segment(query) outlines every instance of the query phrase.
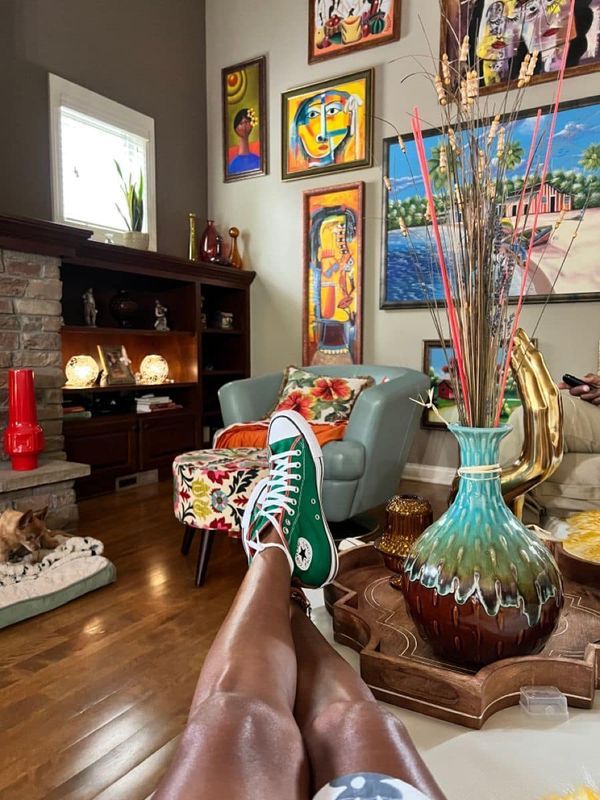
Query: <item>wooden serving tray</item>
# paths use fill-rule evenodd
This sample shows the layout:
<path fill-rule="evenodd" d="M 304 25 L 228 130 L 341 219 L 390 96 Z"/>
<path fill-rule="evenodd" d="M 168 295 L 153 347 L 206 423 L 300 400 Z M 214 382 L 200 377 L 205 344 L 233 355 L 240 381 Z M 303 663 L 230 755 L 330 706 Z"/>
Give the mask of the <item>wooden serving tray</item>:
<path fill-rule="evenodd" d="M 340 554 L 340 567 L 336 581 L 325 588 L 326 605 L 333 617 L 334 639 L 360 652 L 361 676 L 379 700 L 471 728 L 479 729 L 488 718 L 499 710 L 519 703 L 520 687 L 526 685 L 548 685 L 556 687 L 565 694 L 569 705 L 581 708 L 592 708 L 595 690 L 600 687 L 600 586 L 587 586 L 565 577 L 566 603 L 557 629 L 540 655 L 506 659 L 487 666 L 476 672 L 444 662 L 435 656 L 427 643 L 420 638 L 405 606 L 403 595 L 389 585 L 390 572 L 385 568 L 382 555 L 371 545 L 363 545 Z"/>

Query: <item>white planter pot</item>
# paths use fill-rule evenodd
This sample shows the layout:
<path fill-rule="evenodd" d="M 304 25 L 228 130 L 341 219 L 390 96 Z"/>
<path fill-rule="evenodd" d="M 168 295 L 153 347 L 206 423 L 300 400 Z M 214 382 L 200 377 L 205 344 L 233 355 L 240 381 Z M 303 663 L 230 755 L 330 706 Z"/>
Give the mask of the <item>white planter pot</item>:
<path fill-rule="evenodd" d="M 149 246 L 149 234 L 135 231 L 127 231 L 120 234 L 121 241 L 120 242 L 123 246 L 141 250 L 147 250 Z"/>

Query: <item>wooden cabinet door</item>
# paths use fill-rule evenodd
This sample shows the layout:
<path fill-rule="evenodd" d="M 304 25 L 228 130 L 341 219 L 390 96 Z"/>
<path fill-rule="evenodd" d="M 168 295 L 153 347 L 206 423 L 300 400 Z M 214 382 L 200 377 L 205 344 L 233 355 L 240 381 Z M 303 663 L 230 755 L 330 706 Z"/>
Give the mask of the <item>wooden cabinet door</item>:
<path fill-rule="evenodd" d="M 135 417 L 100 417 L 82 421 L 64 422 L 65 447 L 68 460 L 89 464 L 91 468 L 91 475 L 77 482 L 78 495 L 82 497 L 112 491 L 115 487 L 115 478 L 138 472 L 137 421 Z"/>
<path fill-rule="evenodd" d="M 197 448 L 196 423 L 196 415 L 192 413 L 176 412 L 156 412 L 155 414 L 139 415 L 139 458 L 141 470 L 159 469 L 161 477 L 166 478 L 171 474 L 172 463 L 175 457 L 187 451 L 193 450 Z"/>

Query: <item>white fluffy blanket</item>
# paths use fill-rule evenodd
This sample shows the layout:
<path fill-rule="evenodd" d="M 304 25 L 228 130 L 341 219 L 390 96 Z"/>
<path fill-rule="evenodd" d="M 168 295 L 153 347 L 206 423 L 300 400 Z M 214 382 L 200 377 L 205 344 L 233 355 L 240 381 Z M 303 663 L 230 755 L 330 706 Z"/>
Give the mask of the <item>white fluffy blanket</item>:
<path fill-rule="evenodd" d="M 5 587 L 26 581 L 33 581 L 45 576 L 50 576 L 57 570 L 72 562 L 92 556 L 100 556 L 103 552 L 104 547 L 101 541 L 87 537 L 65 537 L 62 543 L 54 550 L 42 551 L 46 553 L 38 563 L 34 563 L 34 555 L 28 555 L 21 561 L 14 563 L 0 564 L 0 587 Z"/>

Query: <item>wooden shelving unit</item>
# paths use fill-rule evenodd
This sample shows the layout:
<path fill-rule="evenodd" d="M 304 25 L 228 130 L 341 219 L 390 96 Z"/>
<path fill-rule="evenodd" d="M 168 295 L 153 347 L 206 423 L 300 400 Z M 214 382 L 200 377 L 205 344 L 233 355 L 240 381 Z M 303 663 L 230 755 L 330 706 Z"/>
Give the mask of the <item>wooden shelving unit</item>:
<path fill-rule="evenodd" d="M 92 476 L 79 482 L 78 491 L 82 497 L 114 490 L 115 479 L 155 468 L 163 478 L 169 477 L 174 456 L 209 444 L 215 430 L 222 426 L 217 394 L 222 384 L 250 375 L 250 316 L 249 289 L 255 273 L 109 245 L 85 242 L 71 256 L 62 259 L 63 303 L 62 353 L 64 366 L 72 355 L 87 354 L 99 361 L 97 346 L 125 346 L 134 373 L 145 355 L 158 353 L 168 360 L 172 382 L 161 385 L 115 385 L 63 390 L 65 402 L 81 405 L 92 412 L 92 418 L 66 420 L 64 430 L 68 459 L 92 464 Z M 124 288 L 139 306 L 131 327 L 121 327 L 111 312 L 111 299 Z M 149 393 L 169 395 L 182 408 L 144 414 L 135 414 L 135 397 Z M 93 288 L 98 310 L 97 328 L 84 326 L 82 295 L 89 287 Z M 155 299 L 168 308 L 169 332 L 153 330 Z M 234 314 L 234 329 L 222 329 L 213 324 L 221 311 Z M 203 329 L 200 313 L 207 313 L 209 325 Z"/>

